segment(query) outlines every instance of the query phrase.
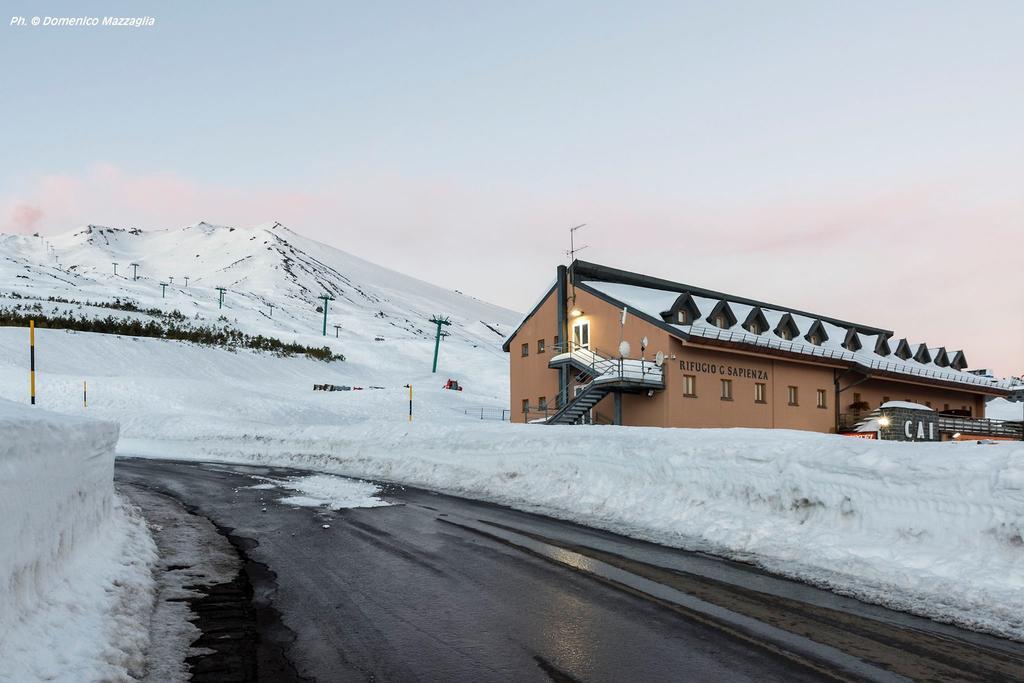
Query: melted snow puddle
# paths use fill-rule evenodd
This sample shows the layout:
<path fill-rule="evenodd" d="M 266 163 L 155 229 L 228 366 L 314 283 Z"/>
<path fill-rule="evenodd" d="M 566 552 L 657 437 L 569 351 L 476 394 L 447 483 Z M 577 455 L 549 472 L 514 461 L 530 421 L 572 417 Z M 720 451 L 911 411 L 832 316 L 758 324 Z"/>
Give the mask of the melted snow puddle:
<path fill-rule="evenodd" d="M 296 491 L 300 494 L 282 497 L 277 502 L 287 505 L 306 507 L 328 507 L 333 510 L 387 506 L 392 505 L 378 497 L 382 490 L 380 486 L 369 482 L 328 475 L 319 474 L 293 478 L 285 480 L 278 480 L 260 477 L 264 482 L 246 488 L 262 490 L 280 488 Z"/>

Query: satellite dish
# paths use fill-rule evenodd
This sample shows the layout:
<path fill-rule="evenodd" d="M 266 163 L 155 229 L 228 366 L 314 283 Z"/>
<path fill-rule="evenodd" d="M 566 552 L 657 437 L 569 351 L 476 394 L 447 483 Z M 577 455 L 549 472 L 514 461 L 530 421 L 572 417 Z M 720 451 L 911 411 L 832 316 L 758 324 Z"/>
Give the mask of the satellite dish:
<path fill-rule="evenodd" d="M 628 357 L 630 353 L 631 348 L 629 342 L 624 340 L 619 343 L 619 352 L 621 357 Z"/>
<path fill-rule="evenodd" d="M 648 344 L 648 337 L 644 336 L 641 341 L 641 349 L 644 350 L 647 348 Z"/>
<path fill-rule="evenodd" d="M 664 364 L 665 357 L 664 353 L 661 351 L 656 352 L 655 362 L 656 366 L 660 367 Z"/>

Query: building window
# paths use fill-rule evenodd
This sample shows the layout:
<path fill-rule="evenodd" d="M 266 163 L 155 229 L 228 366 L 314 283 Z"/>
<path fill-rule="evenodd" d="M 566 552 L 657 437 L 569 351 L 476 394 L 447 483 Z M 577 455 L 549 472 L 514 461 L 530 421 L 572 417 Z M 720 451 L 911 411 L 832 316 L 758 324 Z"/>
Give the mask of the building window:
<path fill-rule="evenodd" d="M 779 337 L 784 340 L 792 340 L 792 335 L 789 330 L 785 328 L 781 328 L 778 332 Z"/>
<path fill-rule="evenodd" d="M 529 412 L 529 408 L 528 399 L 523 399 L 522 402 L 522 412 L 525 414 Z"/>
<path fill-rule="evenodd" d="M 943 411 L 949 411 L 950 407 L 948 403 L 945 403 L 944 406 Z"/>
<path fill-rule="evenodd" d="M 822 389 L 817 389 L 817 408 L 827 408 L 827 395 L 826 390 Z"/>
<path fill-rule="evenodd" d="M 529 344 L 524 342 L 521 346 L 521 356 L 526 358 L 529 354 Z"/>
<path fill-rule="evenodd" d="M 693 375 L 683 375 L 684 393 L 684 397 L 696 397 L 696 391 L 695 387 L 696 383 L 696 377 Z"/>
<path fill-rule="evenodd" d="M 754 396 L 755 403 L 766 403 L 766 385 L 763 383 L 755 383 L 755 398 Z"/>
<path fill-rule="evenodd" d="M 858 405 L 861 401 L 861 394 L 855 392 L 853 395 L 853 402 Z M 887 398 L 884 400 L 888 400 Z"/>
<path fill-rule="evenodd" d="M 679 310 L 677 313 L 677 323 L 680 324 L 686 325 L 690 324 L 689 313 L 685 310 Z"/>
<path fill-rule="evenodd" d="M 721 382 L 721 400 L 729 401 L 733 400 L 732 391 L 732 380 L 722 379 Z"/>
<path fill-rule="evenodd" d="M 546 397 L 542 396 L 538 398 L 538 410 L 543 411 L 547 411 L 547 404 Z"/>
<path fill-rule="evenodd" d="M 578 322 L 573 325 L 573 349 L 590 349 L 589 334 L 589 322 Z"/>
<path fill-rule="evenodd" d="M 724 329 L 728 327 L 728 321 L 726 317 L 722 314 L 715 315 L 714 324 L 715 326 Z"/>
<path fill-rule="evenodd" d="M 810 336 L 808 340 L 812 345 L 819 346 L 821 345 L 821 338 L 816 334 Z"/>
<path fill-rule="evenodd" d="M 795 406 L 799 405 L 798 402 L 798 388 L 795 386 L 788 386 L 788 405 Z"/>
<path fill-rule="evenodd" d="M 541 354 L 545 353 L 545 340 L 540 338 L 537 342 L 537 354 Z"/>

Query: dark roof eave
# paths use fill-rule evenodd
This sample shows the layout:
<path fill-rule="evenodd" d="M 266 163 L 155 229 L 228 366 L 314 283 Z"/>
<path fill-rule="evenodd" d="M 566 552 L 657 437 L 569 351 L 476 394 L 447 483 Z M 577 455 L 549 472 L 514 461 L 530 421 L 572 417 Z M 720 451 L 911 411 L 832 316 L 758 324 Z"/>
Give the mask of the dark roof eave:
<path fill-rule="evenodd" d="M 596 280 L 625 284 L 682 293 L 684 292 L 713 299 L 723 299 L 747 305 L 794 313 L 808 318 L 817 319 L 842 327 L 855 328 L 859 332 L 870 335 L 881 334 L 894 335 L 892 331 L 836 319 L 743 297 L 736 296 L 672 281 L 614 268 L 576 259 L 570 267 L 572 275 L 578 286 L 580 277 L 589 277 Z"/>
<path fill-rule="evenodd" d="M 906 382 L 921 383 L 975 393 L 981 393 L 996 396 L 1005 396 L 1011 393 L 1008 389 L 980 384 L 970 384 L 930 377 L 926 375 L 917 375 L 874 369 L 859 363 L 853 363 L 852 367 L 865 375 Z"/>

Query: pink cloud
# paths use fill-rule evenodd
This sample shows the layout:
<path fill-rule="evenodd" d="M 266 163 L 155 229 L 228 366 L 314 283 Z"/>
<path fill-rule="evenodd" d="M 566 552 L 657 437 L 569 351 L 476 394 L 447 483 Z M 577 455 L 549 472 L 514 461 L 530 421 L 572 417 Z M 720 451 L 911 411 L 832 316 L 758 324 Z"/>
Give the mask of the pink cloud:
<path fill-rule="evenodd" d="M 8 215 L 6 223 L 9 227 L 10 231 L 17 233 L 30 233 L 34 231 L 41 222 L 44 214 L 42 207 L 24 203 L 16 203 L 11 206 L 8 211 Z"/>

